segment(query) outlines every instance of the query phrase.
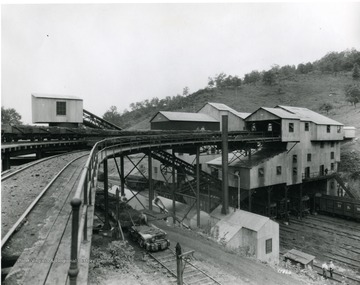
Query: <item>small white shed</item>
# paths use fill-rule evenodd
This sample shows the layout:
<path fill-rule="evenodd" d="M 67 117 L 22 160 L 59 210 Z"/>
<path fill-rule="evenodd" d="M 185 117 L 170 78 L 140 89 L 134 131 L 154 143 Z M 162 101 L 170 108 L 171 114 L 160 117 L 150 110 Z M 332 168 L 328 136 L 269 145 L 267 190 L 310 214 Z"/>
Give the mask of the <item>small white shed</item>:
<path fill-rule="evenodd" d="M 64 125 L 68 124 L 78 124 L 83 122 L 83 99 L 73 96 L 56 95 L 38 94 L 32 94 L 32 123 L 49 123 L 50 126 Z"/>
<path fill-rule="evenodd" d="M 273 264 L 277 264 L 279 260 L 279 224 L 266 217 L 242 210 L 236 210 L 230 209 L 229 214 L 225 215 L 221 214 L 221 206 L 219 206 L 210 214 L 213 226 L 211 230 L 212 235 L 220 242 L 224 244 L 228 248 L 238 251 L 245 252 L 248 256 L 252 256 L 262 261 Z"/>
<path fill-rule="evenodd" d="M 344 139 L 354 139 L 356 136 L 356 128 L 352 126 L 345 126 L 343 127 L 344 133 Z"/>

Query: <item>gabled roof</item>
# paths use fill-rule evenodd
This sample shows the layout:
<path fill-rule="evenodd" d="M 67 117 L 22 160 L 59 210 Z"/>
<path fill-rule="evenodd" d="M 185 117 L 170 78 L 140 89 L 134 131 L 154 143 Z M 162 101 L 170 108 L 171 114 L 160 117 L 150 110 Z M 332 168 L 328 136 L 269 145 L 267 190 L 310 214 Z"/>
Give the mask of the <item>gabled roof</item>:
<path fill-rule="evenodd" d="M 75 96 L 69 95 L 64 95 L 50 94 L 46 94 L 32 93 L 31 95 L 37 98 L 41 98 L 56 99 L 62 99 L 75 100 L 79 100 L 83 101 L 84 100 L 80 98 Z"/>
<path fill-rule="evenodd" d="M 216 224 L 219 230 L 219 239 L 225 240 L 227 243 L 241 228 L 245 228 L 253 231 L 258 232 L 262 229 L 265 224 L 269 222 L 272 223 L 276 223 L 272 221 L 271 222 L 270 218 L 249 212 L 241 210 L 236 210 L 235 212 L 231 210 L 229 212 L 226 216 L 222 215 L 221 212 L 222 205 L 219 205 L 210 215 L 210 216 L 220 220 Z"/>
<path fill-rule="evenodd" d="M 239 112 L 224 104 L 220 103 L 215 103 L 209 102 L 204 105 L 208 104 L 217 109 L 221 111 L 226 111 L 230 112 L 235 115 L 243 119 L 244 119 L 252 113 Z"/>
<path fill-rule="evenodd" d="M 259 108 L 265 110 L 274 115 L 282 119 L 299 119 L 299 117 L 292 113 L 286 110 L 285 110 L 278 108 L 274 108 L 263 107 Z"/>
<path fill-rule="evenodd" d="M 339 126 L 344 125 L 338 122 L 320 114 L 309 109 L 300 107 L 295 107 L 278 105 L 274 108 L 284 110 L 290 112 L 295 115 L 298 116 L 301 121 L 308 121 L 321 125 L 339 125 Z"/>
<path fill-rule="evenodd" d="M 199 113 L 179 112 L 159 111 L 151 118 L 150 122 L 159 114 L 163 115 L 166 118 L 170 121 L 187 121 L 206 122 L 218 122 L 217 120 L 206 114 Z"/>

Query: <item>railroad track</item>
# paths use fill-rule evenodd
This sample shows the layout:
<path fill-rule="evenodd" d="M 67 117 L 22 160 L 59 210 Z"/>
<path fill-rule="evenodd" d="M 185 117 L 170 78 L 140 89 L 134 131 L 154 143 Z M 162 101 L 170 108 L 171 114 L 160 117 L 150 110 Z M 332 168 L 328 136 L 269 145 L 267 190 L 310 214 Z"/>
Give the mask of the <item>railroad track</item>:
<path fill-rule="evenodd" d="M 68 181 L 75 175 L 74 169 L 79 168 L 79 176 L 81 169 L 79 167 L 85 162 L 80 160 L 88 155 L 88 151 L 86 154 L 80 153 L 73 159 L 65 165 L 41 191 L 32 200 L 28 201 L 20 206 L 18 210 L 15 215 L 11 212 L 7 213 L 2 212 L 3 219 L 8 217 L 8 215 L 12 215 L 8 223 L 2 225 L 2 231 L 1 248 L 3 249 L 4 245 L 8 243 L 9 239 L 13 236 L 15 232 L 19 231 L 20 227 L 28 221 L 26 219 L 29 214 L 35 208 L 38 203 L 46 194 L 51 189 L 53 189 L 51 195 L 55 196 L 57 190 L 62 189 L 62 184 L 64 184 L 64 178 L 60 181 L 57 179 L 66 171 L 68 171 L 67 175 L 69 176 Z M 15 173 L 11 173 L 11 175 L 6 177 L 9 178 L 17 174 L 34 165 L 34 163 L 28 167 L 20 169 Z M 75 176 L 75 180 L 79 180 Z M 44 220 L 48 217 L 43 217 Z M 71 170 L 68 169 L 72 166 Z"/>
<path fill-rule="evenodd" d="M 311 215 L 306 218 L 308 219 L 315 222 L 326 223 L 326 225 L 331 225 L 337 228 L 339 227 L 353 232 L 356 233 L 356 231 L 360 232 L 360 223 L 356 222 L 352 220 L 346 220 L 338 218 L 331 217 L 323 215 L 319 215 L 313 216 L 315 215 Z M 359 236 L 360 238 L 360 235 L 356 235 Z M 346 223 L 343 222 L 345 221 Z"/>
<path fill-rule="evenodd" d="M 339 273 L 335 271 L 333 272 L 333 276 L 331 279 L 329 276 L 329 272 L 327 272 L 327 280 L 335 281 L 336 282 L 340 283 L 344 282 L 344 284 L 355 284 L 360 284 L 360 279 L 342 274 Z M 323 271 L 321 266 L 314 264 L 312 265 L 313 269 L 318 275 L 323 276 Z M 280 253 L 281 256 L 285 255 L 283 254 L 285 253 Z"/>
<path fill-rule="evenodd" d="M 185 268 L 183 274 L 183 285 L 206 285 L 217 284 L 221 285 L 221 283 L 217 281 L 212 277 L 208 274 L 202 270 L 193 263 L 188 260 L 184 260 Z M 171 282 L 175 285 L 177 281 L 176 254 L 171 248 L 165 249 L 167 250 L 152 253 L 148 253 L 155 263 L 159 264 L 169 272 L 174 278 Z"/>
<path fill-rule="evenodd" d="M 63 152 L 62 154 L 60 154 L 48 157 L 41 159 L 36 160 L 32 162 L 27 163 L 23 165 L 20 165 L 17 170 L 10 169 L 6 170 L 1 173 L 1 180 L 2 182 L 5 181 L 11 177 L 15 175 L 20 173 L 25 170 L 36 165 L 55 158 L 63 156 L 68 155 L 68 153 L 64 154 Z M 74 151 L 76 152 L 72 152 L 72 153 L 83 152 L 81 151 Z"/>

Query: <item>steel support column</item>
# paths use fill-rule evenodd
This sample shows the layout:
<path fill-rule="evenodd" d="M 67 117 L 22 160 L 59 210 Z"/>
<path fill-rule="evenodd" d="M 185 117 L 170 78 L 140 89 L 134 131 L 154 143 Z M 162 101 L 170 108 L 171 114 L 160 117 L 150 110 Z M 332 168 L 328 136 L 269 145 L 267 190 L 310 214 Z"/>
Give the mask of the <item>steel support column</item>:
<path fill-rule="evenodd" d="M 289 187 L 285 186 L 285 219 L 288 223 L 289 222 L 288 207 L 288 188 Z"/>
<path fill-rule="evenodd" d="M 105 230 L 109 230 L 111 228 L 109 220 L 109 210 L 108 191 L 108 161 L 106 157 L 103 162 L 104 178 L 104 190 L 105 216 L 105 222 L 103 227 Z"/>
<path fill-rule="evenodd" d="M 148 174 L 149 192 L 149 210 L 152 210 L 152 202 L 154 198 L 153 180 L 152 179 L 152 160 L 151 149 L 148 153 Z"/>
<path fill-rule="evenodd" d="M 200 148 L 201 147 L 197 146 L 196 151 L 196 190 L 196 201 L 197 219 L 197 227 L 200 227 Z"/>
<path fill-rule="evenodd" d="M 10 169 L 10 153 L 4 153 L 2 156 L 2 171 L 4 171 Z"/>
<path fill-rule="evenodd" d="M 249 189 L 249 212 L 253 211 L 252 210 L 252 191 L 253 190 Z"/>
<path fill-rule="evenodd" d="M 267 189 L 268 197 L 268 215 L 271 219 L 271 195 L 272 187 L 270 187 Z"/>
<path fill-rule="evenodd" d="M 229 195 L 228 190 L 228 116 L 226 115 L 222 115 L 222 183 L 223 199 L 222 214 L 227 214 L 229 210 L 228 208 L 229 203 L 228 198 Z"/>
<path fill-rule="evenodd" d="M 299 218 L 302 219 L 303 212 L 302 214 L 303 208 L 302 198 L 303 194 L 302 195 L 303 186 L 301 182 L 300 187 L 300 189 L 299 194 L 300 192 L 299 207 L 299 211 L 300 213 Z"/>
<path fill-rule="evenodd" d="M 124 157 L 122 154 L 120 157 L 120 174 L 121 192 L 120 192 L 122 197 L 125 196 L 125 182 L 124 165 Z"/>
<path fill-rule="evenodd" d="M 175 199 L 176 186 L 175 175 L 175 152 L 173 148 L 172 151 L 172 194 L 173 202 L 172 200 L 173 212 L 173 223 L 175 226 L 176 218 Z"/>

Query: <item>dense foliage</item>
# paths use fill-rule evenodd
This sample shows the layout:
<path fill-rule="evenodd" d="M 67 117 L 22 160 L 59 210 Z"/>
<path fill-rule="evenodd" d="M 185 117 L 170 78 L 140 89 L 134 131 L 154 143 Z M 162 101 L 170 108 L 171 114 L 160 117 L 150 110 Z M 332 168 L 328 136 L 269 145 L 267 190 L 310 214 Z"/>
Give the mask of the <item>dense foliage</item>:
<path fill-rule="evenodd" d="M 271 69 L 262 71 L 254 70 L 249 73 L 245 74 L 243 78 L 236 76 L 228 75 L 222 72 L 213 77 L 209 77 L 207 86 L 191 94 L 188 87 L 184 87 L 182 95 L 170 96 L 160 99 L 156 97 L 142 101 L 129 104 L 130 111 L 126 110 L 121 114 L 117 110 L 114 105 L 102 116 L 107 120 L 124 128 L 131 126 L 142 120 L 149 119 L 159 111 L 172 111 L 177 110 L 190 111 L 194 111 L 194 100 L 200 95 L 206 96 L 211 98 L 214 94 L 221 95 L 227 90 L 233 90 L 235 92 L 245 86 L 266 86 L 271 87 L 276 86 L 278 95 L 283 94 L 283 83 L 286 81 L 297 81 L 300 75 L 314 74 L 314 76 L 329 75 L 335 75 L 352 72 L 352 78 L 355 82 L 359 80 L 360 76 L 359 68 L 360 62 L 360 52 L 354 49 L 341 52 L 331 52 L 327 54 L 319 60 L 313 62 L 301 63 L 297 65 L 286 65 L 284 66 L 274 65 Z M 355 84 L 352 88 L 346 87 L 345 92 L 346 96 L 346 100 L 355 106 L 359 101 L 357 93 L 358 88 Z M 331 106 L 325 104 L 321 109 L 328 113 L 331 109 Z"/>
<path fill-rule="evenodd" d="M 1 123 L 4 124 L 20 125 L 22 124 L 21 119 L 21 115 L 13 108 L 6 108 L 2 106 L 1 109 Z"/>

